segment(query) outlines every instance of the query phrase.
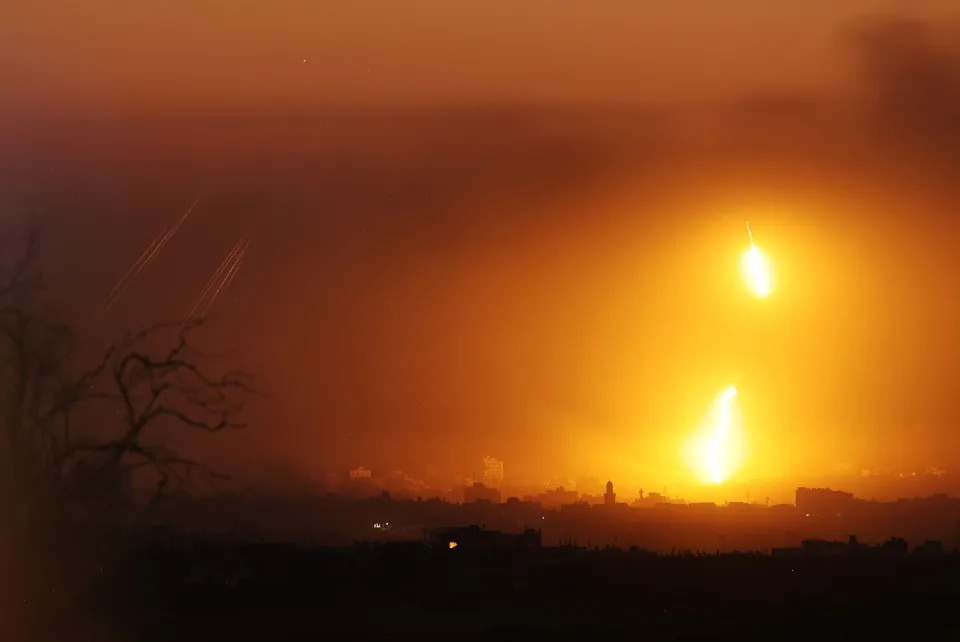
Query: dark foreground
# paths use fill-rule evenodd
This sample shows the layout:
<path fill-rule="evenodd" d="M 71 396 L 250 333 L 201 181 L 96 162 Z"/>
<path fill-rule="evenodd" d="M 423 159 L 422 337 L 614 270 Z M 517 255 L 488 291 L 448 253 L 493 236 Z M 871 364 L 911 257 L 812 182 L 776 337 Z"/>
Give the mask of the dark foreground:
<path fill-rule="evenodd" d="M 123 565 L 103 574 L 91 591 L 73 606 L 77 613 L 52 615 L 46 620 L 52 639 L 143 640 L 253 640 L 390 639 L 442 640 L 521 639 L 742 640 L 960 640 L 960 556 L 842 555 L 783 558 L 742 554 L 658 557 L 639 551 L 538 548 L 510 551 L 448 549 L 414 544 L 361 546 L 345 549 L 307 549 L 263 544 L 250 546 L 152 546 L 125 557 Z M 83 628 L 96 622 L 96 636 Z"/>

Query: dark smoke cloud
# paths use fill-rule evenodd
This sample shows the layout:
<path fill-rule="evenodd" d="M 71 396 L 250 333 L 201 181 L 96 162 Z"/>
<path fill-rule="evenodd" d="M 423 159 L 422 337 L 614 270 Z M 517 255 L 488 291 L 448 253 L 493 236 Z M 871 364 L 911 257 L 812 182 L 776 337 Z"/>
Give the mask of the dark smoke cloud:
<path fill-rule="evenodd" d="M 924 22 L 887 19 L 870 21 L 859 26 L 853 35 L 865 83 L 865 98 L 873 109 L 876 120 L 873 124 L 879 131 L 914 147 L 947 154 L 958 154 L 960 138 L 960 44 L 960 29 L 939 28 Z"/>

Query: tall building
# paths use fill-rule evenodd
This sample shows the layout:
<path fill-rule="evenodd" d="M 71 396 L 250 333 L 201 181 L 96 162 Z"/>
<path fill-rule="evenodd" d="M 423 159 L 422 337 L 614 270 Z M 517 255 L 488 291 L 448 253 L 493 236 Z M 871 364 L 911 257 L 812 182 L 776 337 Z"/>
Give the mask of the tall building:
<path fill-rule="evenodd" d="M 499 460 L 486 455 L 483 460 L 484 465 L 483 482 L 485 486 L 497 488 L 502 485 L 504 477 L 504 464 L 503 460 Z"/>
<path fill-rule="evenodd" d="M 612 481 L 608 481 L 606 485 L 606 490 L 604 494 L 604 505 L 608 506 L 612 506 L 616 504 L 616 495 L 614 491 Z"/>

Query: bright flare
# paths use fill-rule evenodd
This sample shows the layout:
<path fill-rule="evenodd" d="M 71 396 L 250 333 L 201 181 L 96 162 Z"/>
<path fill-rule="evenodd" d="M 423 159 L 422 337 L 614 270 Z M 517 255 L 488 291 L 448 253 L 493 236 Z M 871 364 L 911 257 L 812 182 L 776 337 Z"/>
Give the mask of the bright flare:
<path fill-rule="evenodd" d="M 757 297 L 764 298 L 770 295 L 773 289 L 773 271 L 771 263 L 765 252 L 751 242 L 750 247 L 741 255 L 740 266 L 741 276 L 749 290 Z"/>
<path fill-rule="evenodd" d="M 743 459 L 743 436 L 736 399 L 737 391 L 731 386 L 719 394 L 714 401 L 703 423 L 687 442 L 684 453 L 688 467 L 704 484 L 719 484 L 731 478 L 739 468 Z"/>

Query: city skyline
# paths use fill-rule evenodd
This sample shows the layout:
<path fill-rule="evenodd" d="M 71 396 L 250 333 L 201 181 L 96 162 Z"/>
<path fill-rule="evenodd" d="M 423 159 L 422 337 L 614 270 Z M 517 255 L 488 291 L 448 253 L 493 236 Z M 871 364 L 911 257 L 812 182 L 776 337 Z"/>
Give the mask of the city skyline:
<path fill-rule="evenodd" d="M 858 498 L 870 501 L 887 501 L 940 494 L 960 495 L 960 478 L 943 469 L 934 467 L 904 472 L 875 469 L 852 470 L 849 465 L 835 468 L 827 474 L 764 480 L 734 480 L 721 484 L 666 485 L 649 478 L 642 483 L 629 479 L 595 476 L 531 480 L 523 475 L 511 474 L 510 464 L 486 455 L 481 462 L 492 460 L 503 465 L 503 479 L 494 483 L 475 473 L 439 474 L 436 470 L 406 471 L 394 467 L 372 470 L 362 465 L 350 470 L 324 472 L 321 479 L 303 480 L 286 487 L 273 487 L 278 493 L 303 492 L 316 494 L 333 493 L 349 496 L 374 496 L 385 490 L 399 498 L 443 499 L 456 502 L 465 501 L 464 490 L 476 483 L 500 490 L 500 502 L 506 502 L 510 497 L 527 500 L 554 491 L 566 491 L 568 502 L 587 500 L 594 503 L 602 502 L 605 480 L 617 482 L 623 501 L 633 504 L 641 495 L 653 493 L 679 503 L 713 503 L 724 505 L 731 502 L 761 505 L 792 503 L 797 485 L 854 490 Z M 357 480 L 369 485 L 345 484 Z"/>

